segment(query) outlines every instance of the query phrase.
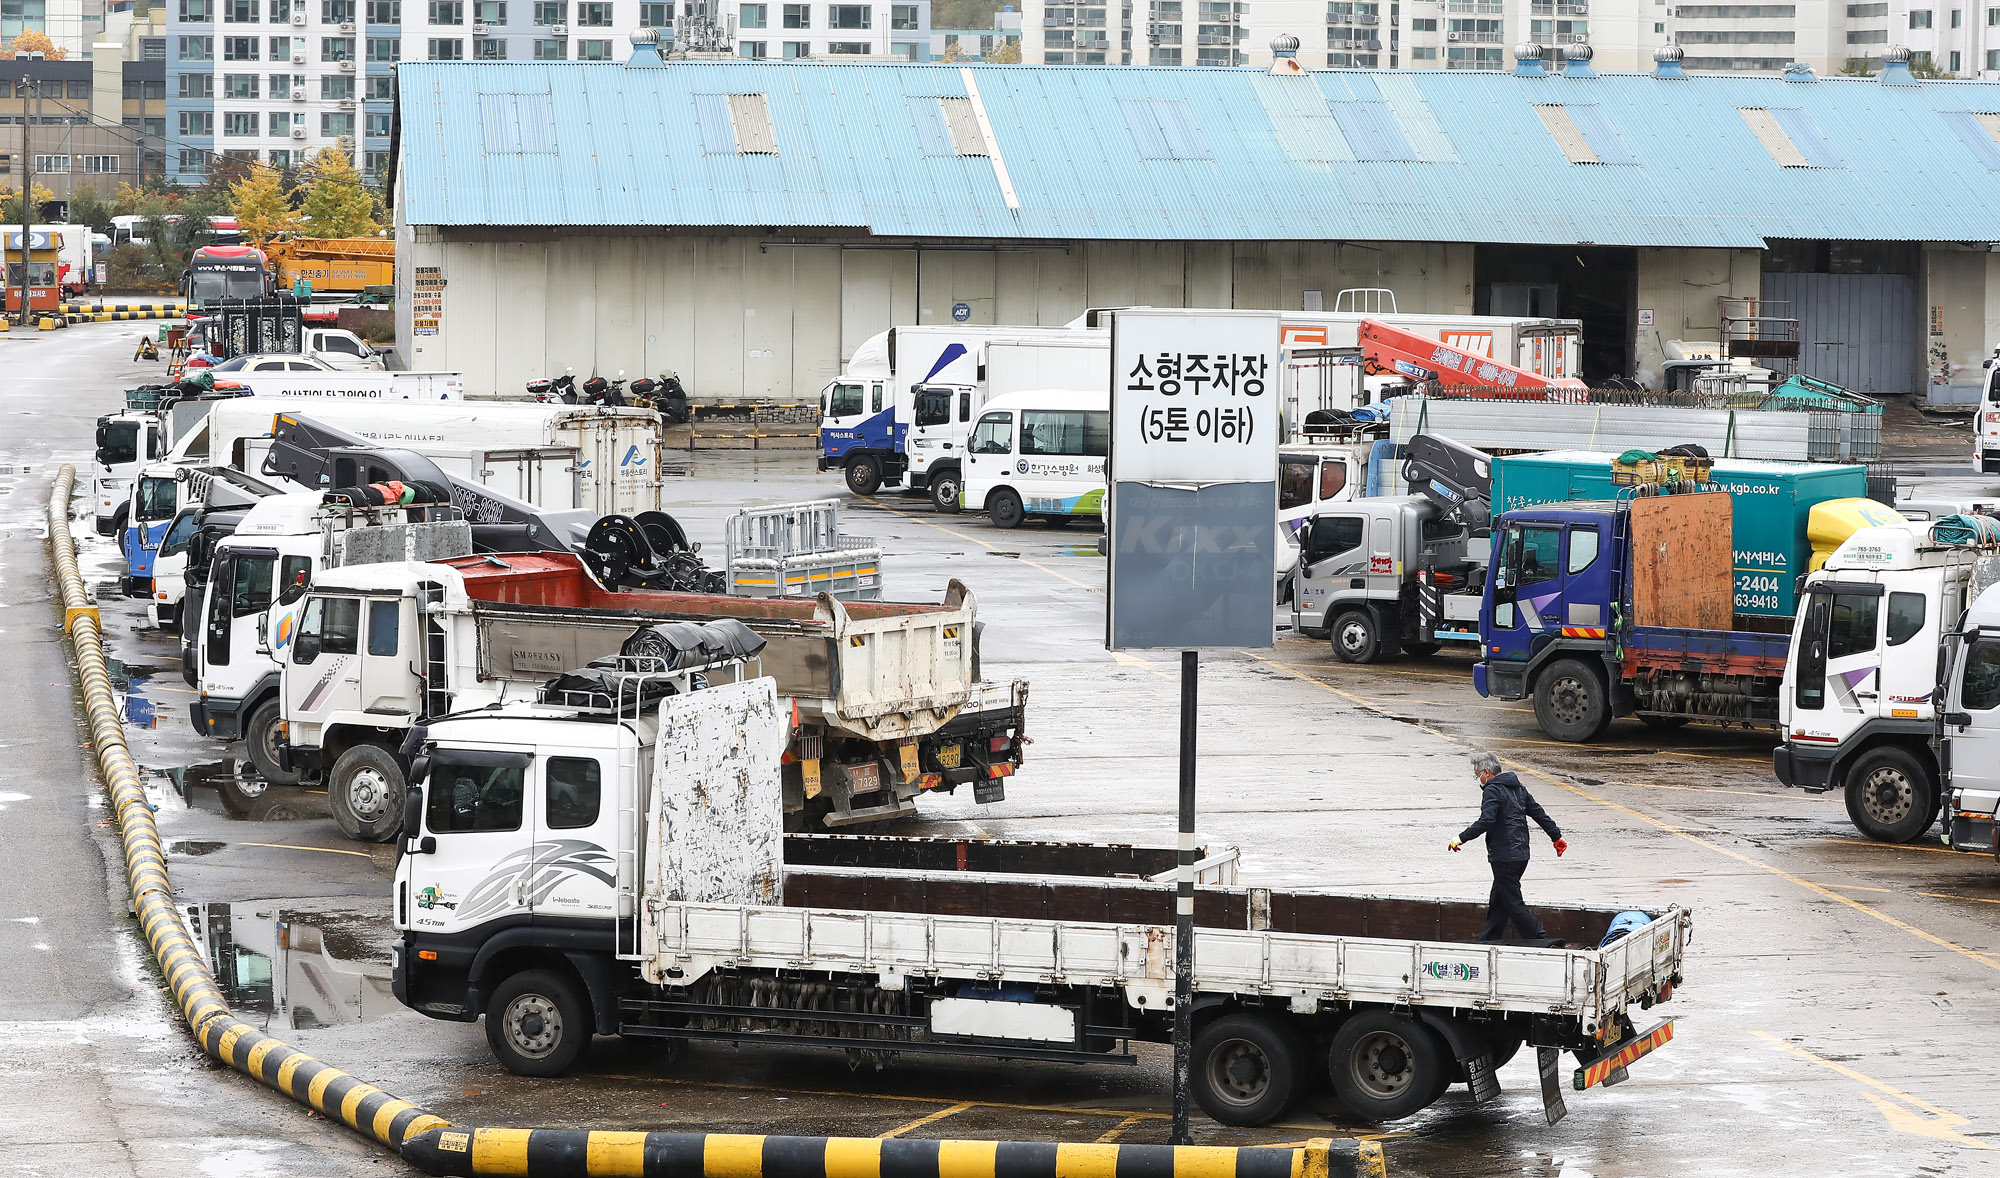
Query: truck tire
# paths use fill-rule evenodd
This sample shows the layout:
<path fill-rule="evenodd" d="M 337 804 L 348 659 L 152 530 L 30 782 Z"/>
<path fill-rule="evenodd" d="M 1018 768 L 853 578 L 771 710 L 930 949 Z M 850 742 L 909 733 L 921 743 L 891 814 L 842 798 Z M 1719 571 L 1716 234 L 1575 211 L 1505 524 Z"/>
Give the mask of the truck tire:
<path fill-rule="evenodd" d="M 282 715 L 279 701 L 274 698 L 265 701 L 252 711 L 244 731 L 244 741 L 249 759 L 258 772 L 268 783 L 278 785 L 297 785 L 301 779 L 301 773 L 283 771 L 278 760 L 278 753 Z"/>
<path fill-rule="evenodd" d="M 1338 1100 L 1364 1121 L 1379 1122 L 1407 1117 L 1433 1102 L 1449 1085 L 1453 1067 L 1441 1036 L 1414 1019 L 1398 1017 L 1385 1010 L 1365 1010 L 1350 1017 L 1335 1035 L 1328 1053 L 1328 1068 Z"/>
<path fill-rule="evenodd" d="M 1293 1030 L 1278 1018 L 1260 1013 L 1236 1013 L 1216 1019 L 1194 1037 L 1189 1085 L 1198 1104 L 1214 1121 L 1231 1126 L 1259 1126 L 1276 1118 L 1292 1105 L 1299 1094 L 1305 1069 L 1303 1048 Z"/>
<path fill-rule="evenodd" d="M 955 468 L 948 468 L 941 471 L 933 471 L 930 477 L 928 489 L 933 507 L 940 512 L 954 514 L 960 512 L 960 495 L 963 487 L 960 472 Z"/>
<path fill-rule="evenodd" d="M 1561 659 L 1545 669 L 1537 679 L 1534 691 L 1534 710 L 1540 728 L 1553 739 L 1568 742 L 1583 742 L 1595 739 L 1608 727 L 1612 717 L 1605 681 L 1594 669 L 1578 659 Z"/>
<path fill-rule="evenodd" d="M 1900 844 L 1910 842 L 1928 830 L 1937 811 L 1936 790 L 1929 773 L 1916 758 L 1903 749 L 1891 746 L 1872 749 L 1860 755 L 1847 769 L 1845 793 L 1848 812 L 1855 826 L 1873 840 Z"/>
<path fill-rule="evenodd" d="M 114 509 L 108 529 L 100 528 L 100 533 L 115 538 L 122 551 L 123 535 L 129 516 L 129 503 L 121 504 Z"/>
<path fill-rule="evenodd" d="M 845 483 L 853 493 L 864 496 L 874 494 L 882 485 L 883 473 L 879 460 L 869 455 L 849 460 L 845 468 Z"/>
<path fill-rule="evenodd" d="M 1366 664 L 1375 660 L 1382 646 L 1377 621 L 1368 610 L 1354 609 L 1339 614 L 1329 628 L 1334 653 L 1341 661 L 1352 664 Z"/>
<path fill-rule="evenodd" d="M 1002 529 L 1013 529 L 1019 527 L 1026 517 L 1021 497 L 1011 489 L 1002 488 L 993 492 L 988 498 L 988 513 L 992 523 Z"/>
<path fill-rule="evenodd" d="M 555 971 L 535 969 L 514 974 L 496 987 L 486 1009 L 486 1032 L 491 1051 L 498 1063 L 517 1076 L 560 1077 L 576 1064 L 590 1044 L 594 1027 L 591 1008 L 575 981 Z"/>
<path fill-rule="evenodd" d="M 397 758 L 386 750 L 367 743 L 349 748 L 334 762 L 327 779 L 328 806 L 337 825 L 349 837 L 359 841 L 381 843 L 394 839 L 401 830 L 407 777 Z"/>

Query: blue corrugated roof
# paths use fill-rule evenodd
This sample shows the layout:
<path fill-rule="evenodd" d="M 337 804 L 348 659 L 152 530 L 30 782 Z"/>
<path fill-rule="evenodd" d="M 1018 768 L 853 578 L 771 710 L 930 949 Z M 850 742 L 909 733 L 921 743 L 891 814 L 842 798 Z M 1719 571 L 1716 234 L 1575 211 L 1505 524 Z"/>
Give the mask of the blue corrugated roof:
<path fill-rule="evenodd" d="M 2000 241 L 2000 150 L 1976 115 L 2000 111 L 2000 84 L 1950 81 L 1901 86 L 1833 77 L 1808 84 L 1758 76 L 1535 78 L 1480 72 L 1324 72 L 1281 78 L 1250 70 L 720 62 L 676 62 L 656 69 L 594 63 L 415 63 L 400 67 L 402 218 L 421 225 L 849 228 L 887 237 L 1002 239 L 1394 240 L 1756 247 L 1773 238 L 1939 241 Z M 1001 157 L 958 156 L 935 98 L 976 96 Z M 1563 104 L 1609 166 L 1570 163 L 1534 106 Z M 777 151 L 746 155 L 728 95 L 764 94 Z M 1781 167 L 1740 111 L 1764 108 L 1810 166 Z"/>

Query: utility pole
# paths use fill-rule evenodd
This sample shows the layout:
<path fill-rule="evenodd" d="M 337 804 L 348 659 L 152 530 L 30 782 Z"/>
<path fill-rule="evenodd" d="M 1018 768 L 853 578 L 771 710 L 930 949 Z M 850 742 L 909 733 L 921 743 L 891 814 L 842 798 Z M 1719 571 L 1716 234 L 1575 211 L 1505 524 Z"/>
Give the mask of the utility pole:
<path fill-rule="evenodd" d="M 30 92 L 38 89 L 31 74 L 24 74 L 22 84 L 22 147 L 24 182 L 21 192 L 21 270 L 20 305 L 17 323 L 25 328 L 31 321 L 30 305 L 32 295 L 31 250 L 33 211 L 34 161 L 30 139 L 31 131 Z M 29 61 L 41 58 L 40 52 L 30 55 Z"/>

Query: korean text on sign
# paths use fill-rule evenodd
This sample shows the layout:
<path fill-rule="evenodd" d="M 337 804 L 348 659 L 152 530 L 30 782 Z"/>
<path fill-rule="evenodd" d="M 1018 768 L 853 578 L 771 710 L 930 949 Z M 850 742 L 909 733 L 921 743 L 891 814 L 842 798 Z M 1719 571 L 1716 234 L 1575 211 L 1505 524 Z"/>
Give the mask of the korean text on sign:
<path fill-rule="evenodd" d="M 1141 439 L 1147 443 L 1181 443 L 1193 438 L 1250 445 L 1256 433 L 1256 414 L 1248 403 L 1219 404 L 1220 399 L 1259 398 L 1265 393 L 1270 359 L 1263 354 L 1158 352 L 1139 355 L 1125 377 L 1124 392 L 1149 393 L 1168 398 L 1188 397 L 1190 404 L 1150 405 L 1142 411 Z M 1206 398 L 1207 404 L 1193 403 Z"/>

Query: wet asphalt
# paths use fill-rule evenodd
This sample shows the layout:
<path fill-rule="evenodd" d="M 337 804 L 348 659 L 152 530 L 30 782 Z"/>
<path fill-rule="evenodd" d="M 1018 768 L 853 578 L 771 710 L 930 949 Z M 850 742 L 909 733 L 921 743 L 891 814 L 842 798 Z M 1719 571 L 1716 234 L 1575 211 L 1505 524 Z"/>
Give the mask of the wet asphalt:
<path fill-rule="evenodd" d="M 1478 807 L 1464 752 L 1486 746 L 1505 756 L 1565 829 L 1570 855 L 1537 858 L 1526 881 L 1530 901 L 1692 908 L 1696 924 L 1684 989 L 1641 1021 L 1676 1015 L 1676 1039 L 1614 1089 L 1569 1094 L 1569 1119 L 1546 1127 L 1527 1057 L 1502 1071 L 1503 1099 L 1475 1109 L 1461 1088 L 1413 1120 L 1382 1129 L 1353 1124 L 1323 1095 L 1259 1131 L 1196 1123 L 1200 1143 L 1279 1143 L 1319 1135 L 1382 1134 L 1394 1175 L 1897 1175 L 2000 1173 L 1999 863 L 1922 843 L 1891 848 L 1862 840 L 1836 798 L 1800 795 L 1769 777 L 1767 734 L 1697 727 L 1662 736 L 1624 720 L 1591 747 L 1547 742 L 1526 708 L 1477 698 L 1464 653 L 1358 669 L 1337 663 L 1325 643 L 1285 637 L 1271 651 L 1213 656 L 1202 664 L 1202 837 L 1240 846 L 1246 883 L 1476 899 L 1488 885 L 1483 859 L 1445 847 Z M 242 1015 L 345 1069 L 461 1123 L 1164 1142 L 1170 1103 L 1162 1051 L 1130 1069 L 918 1059 L 857 1071 L 832 1052 L 698 1046 L 671 1060 L 652 1045 L 601 1041 L 580 1073 L 555 1082 L 519 1080 L 490 1063 L 479 1027 L 434 1022 L 399 1008 L 387 993 L 390 850 L 343 840 L 315 790 L 265 787 L 224 748 L 190 731 L 173 636 L 141 626 L 139 605 L 115 596 L 118 559 L 109 542 L 86 538 L 82 557 L 128 680 L 126 715 L 171 856 L 177 899 L 202 926 Z M 0 337 L 0 670 L 9 707 L 0 747 L 0 842 L 12 868 L 0 898 L 0 1067 L 0 1173 L 384 1174 L 404 1170 L 376 1149 L 205 1061 L 185 1040 L 130 928 L 99 787 L 72 718 L 73 688 L 51 603 L 41 513 L 57 464 L 87 461 L 93 420 L 159 367 L 130 363 L 133 324 Z M 999 804 L 931 797 L 901 832 L 1172 843 L 1178 659 L 1104 652 L 1103 571 L 1092 531 L 1028 526 L 1009 533 L 892 493 L 856 501 L 798 452 L 700 454 L 673 497 L 691 535 L 719 548 L 723 519 L 746 504 L 840 497 L 846 530 L 881 541 L 891 597 L 935 600 L 955 577 L 978 594 L 986 675 L 1030 680 L 1028 762 Z M 1955 478 L 1953 490 L 1990 494 L 1978 479 Z M 1950 450 L 1929 434 L 1926 461 Z"/>

